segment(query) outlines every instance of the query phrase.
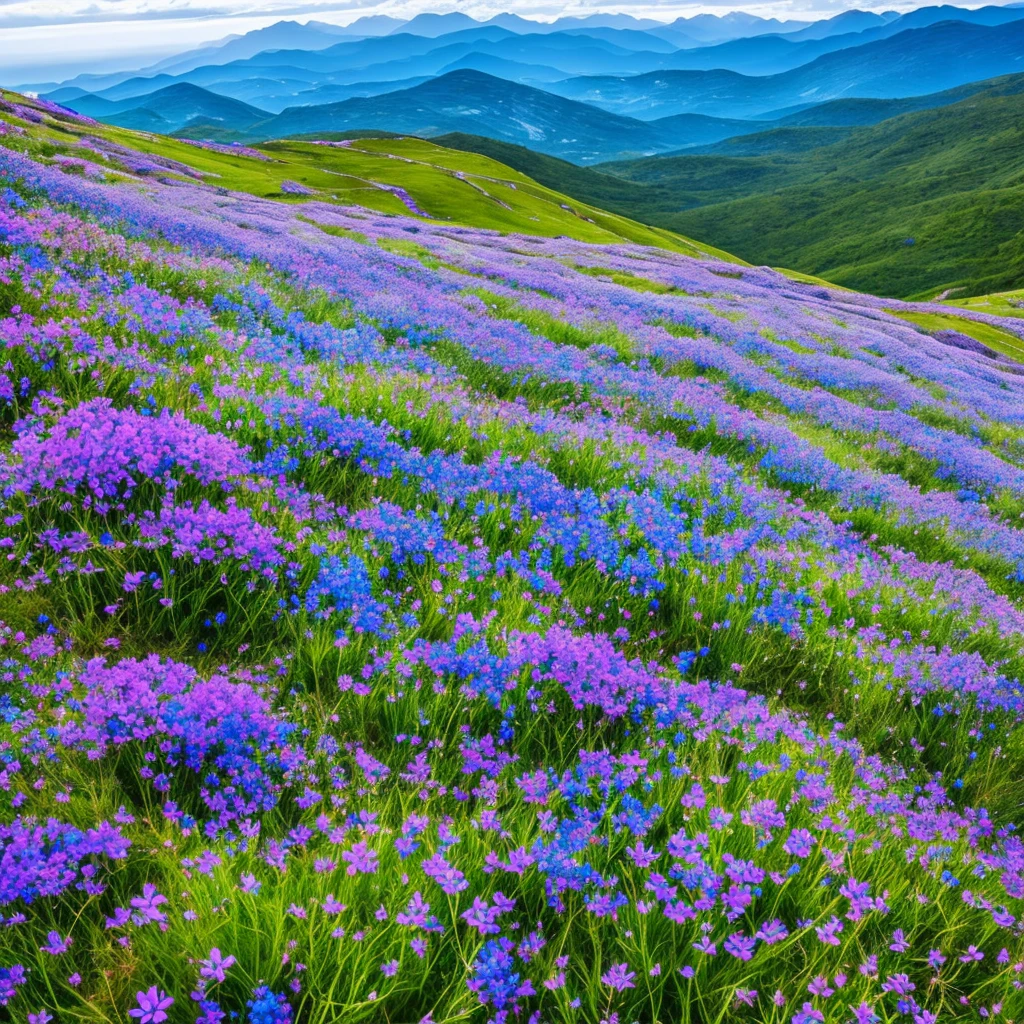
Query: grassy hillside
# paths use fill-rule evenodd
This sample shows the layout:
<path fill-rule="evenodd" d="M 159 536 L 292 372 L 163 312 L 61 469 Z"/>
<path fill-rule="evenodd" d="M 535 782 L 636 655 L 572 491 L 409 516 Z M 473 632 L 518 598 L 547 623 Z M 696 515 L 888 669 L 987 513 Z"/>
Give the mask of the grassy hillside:
<path fill-rule="evenodd" d="M 418 211 L 430 219 L 507 232 L 522 232 L 551 237 L 560 235 L 594 243 L 628 242 L 665 247 L 677 251 L 717 256 L 719 252 L 658 227 L 650 227 L 568 197 L 488 157 L 444 148 L 426 140 L 398 138 L 358 138 L 321 146 L 309 141 L 271 142 L 258 149 L 224 146 L 201 146 L 187 141 L 97 124 L 85 127 L 65 118 L 40 127 L 23 143 L 33 154 L 51 161 L 73 161 L 78 157 L 94 155 L 97 140 L 105 146 L 111 171 L 145 177 L 169 175 L 181 178 L 183 168 L 212 185 L 294 203 L 317 200 L 348 205 L 356 204 L 391 216 Z M 151 166 L 141 167 L 136 155 L 143 153 L 156 159 Z M 4 92 L 4 102 L 17 104 L 21 97 Z M 126 157 L 117 147 L 128 148 L 133 155 Z"/>
<path fill-rule="evenodd" d="M 847 138 L 853 133 L 854 128 L 843 126 L 818 126 L 814 127 L 774 127 L 768 130 L 734 137 L 714 143 L 686 149 L 686 155 L 710 155 L 732 157 L 761 156 L 775 154 L 789 154 L 800 153 L 834 144 Z"/>
<path fill-rule="evenodd" d="M 1024 1012 L 1024 846 L 1019 837 L 1024 734 L 1024 373 L 958 331 L 909 326 L 906 304 L 665 250 L 513 234 L 282 196 L 274 175 L 335 169 L 331 151 L 210 154 L 207 176 L 167 157 L 120 148 L 58 112 L 9 104 L 0 115 L 0 878 L 0 1021 L 12 1024 L 733 1024 L 1010 1024 Z M 385 140 L 350 159 L 394 166 L 424 193 L 466 154 Z M 271 197 L 230 192 L 227 181 L 268 189 Z"/>
<path fill-rule="evenodd" d="M 939 92 L 901 98 L 880 99 L 862 98 L 846 98 L 817 103 L 799 105 L 791 109 L 772 112 L 768 116 L 774 118 L 779 127 L 872 125 L 905 114 L 952 105 L 980 93 L 1010 95 L 1022 91 L 1021 74 L 1012 74 L 978 81 Z"/>
<path fill-rule="evenodd" d="M 680 156 L 602 167 L 629 180 L 662 188 L 660 196 L 639 195 L 635 215 L 709 239 L 755 263 L 790 266 L 858 289 L 901 296 L 933 295 L 950 288 L 967 295 L 1019 286 L 1024 277 L 1024 95 L 1001 95 L 1005 87 L 944 108 L 911 114 L 852 131 L 847 140 L 804 152 L 733 158 L 721 156 Z M 746 138 L 736 144 L 740 150 L 753 144 Z M 1024 86 L 1024 76 L 1016 76 L 1015 88 Z"/>
<path fill-rule="evenodd" d="M 988 323 L 973 321 L 949 312 L 949 314 L 908 310 L 891 310 L 892 314 L 922 329 L 923 333 L 932 334 L 945 331 L 956 331 L 980 342 L 988 348 L 1018 362 L 1024 362 L 1024 341 L 1019 335 Z M 987 312 L 996 312 L 993 310 L 981 310 Z"/>
<path fill-rule="evenodd" d="M 958 299 L 950 298 L 943 300 L 943 304 L 950 306 L 1019 319 L 1024 319 L 1024 290 L 1016 290 L 1006 292 L 983 295 Z"/>
<path fill-rule="evenodd" d="M 729 141 L 714 149 L 735 151 L 757 146 L 777 151 L 761 156 L 681 155 L 583 169 L 513 146 L 464 135 L 439 137 L 446 146 L 486 153 L 548 185 L 560 181 L 565 192 L 613 210 L 715 242 L 755 264 L 785 266 L 841 284 L 885 294 L 931 296 L 952 288 L 962 295 L 1004 289 L 1024 281 L 1024 248 L 1018 235 L 1024 225 L 1021 184 L 1024 162 L 1021 125 L 1024 121 L 1024 74 L 1005 79 L 980 95 L 945 108 L 911 114 L 852 131 L 842 142 L 801 152 L 800 129 L 778 130 Z M 806 128 L 808 143 L 820 138 L 823 128 Z"/>
<path fill-rule="evenodd" d="M 458 132 L 435 137 L 434 142 L 447 148 L 485 155 L 519 171 L 549 187 L 558 187 L 567 194 L 578 198 L 587 197 L 587 201 L 620 213 L 627 209 L 642 211 L 642 216 L 655 215 L 660 204 L 670 204 L 672 200 L 671 190 L 656 184 L 628 180 L 597 167 L 582 167 L 564 160 L 522 146 L 468 133 Z"/>

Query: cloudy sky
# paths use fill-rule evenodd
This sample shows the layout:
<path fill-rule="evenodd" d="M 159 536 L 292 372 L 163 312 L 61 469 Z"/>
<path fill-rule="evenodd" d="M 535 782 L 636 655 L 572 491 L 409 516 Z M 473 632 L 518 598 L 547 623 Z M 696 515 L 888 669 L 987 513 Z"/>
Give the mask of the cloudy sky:
<path fill-rule="evenodd" d="M 457 10 L 482 19 L 506 10 L 545 21 L 564 14 L 619 12 L 666 21 L 707 11 L 722 12 L 739 9 L 780 18 L 811 18 L 831 15 L 848 8 L 905 10 L 939 0 L 702 0 L 693 3 L 685 0 L 565 0 L 564 4 L 547 0 L 308 0 L 59 0 L 0 0 L 0 78 L 7 84 L 27 84 L 65 78 L 83 71 L 135 68 L 184 49 L 261 27 L 285 17 L 302 21 L 313 19 L 346 24 L 362 15 L 378 13 L 407 18 L 423 10 L 442 12 Z M 980 1 L 968 0 L 962 6 L 981 6 Z"/>

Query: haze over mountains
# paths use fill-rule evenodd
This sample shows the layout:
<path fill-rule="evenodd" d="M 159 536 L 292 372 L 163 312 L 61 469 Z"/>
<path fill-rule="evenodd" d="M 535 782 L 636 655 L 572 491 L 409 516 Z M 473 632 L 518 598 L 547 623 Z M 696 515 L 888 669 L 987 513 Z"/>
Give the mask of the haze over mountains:
<path fill-rule="evenodd" d="M 321 22 L 283 22 L 128 73 L 82 76 L 44 90 L 45 97 L 84 114 L 123 127 L 247 142 L 298 134 L 375 130 L 431 136 L 461 131 L 519 144 L 581 164 L 642 157 L 712 145 L 787 124 L 792 113 L 843 98 L 901 100 L 951 90 L 998 75 L 1024 70 L 1024 8 L 991 6 L 973 10 L 940 5 L 902 14 L 849 11 L 818 23 L 780 22 L 737 12 L 723 16 L 703 15 L 663 24 L 619 14 L 562 19 L 545 25 L 506 13 L 481 23 L 461 13 L 420 15 L 408 22 L 377 15 L 341 27 Z M 792 143 L 798 151 L 816 141 L 805 135 Z M 828 126 L 812 113 L 804 125 Z"/>

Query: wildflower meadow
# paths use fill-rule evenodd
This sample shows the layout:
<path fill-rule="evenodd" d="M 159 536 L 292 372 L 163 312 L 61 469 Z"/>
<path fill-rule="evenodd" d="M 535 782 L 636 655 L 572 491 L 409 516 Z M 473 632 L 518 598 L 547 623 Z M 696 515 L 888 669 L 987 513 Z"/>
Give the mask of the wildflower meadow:
<path fill-rule="evenodd" d="M 60 107 L 24 100 L 0 111 L 0 1018 L 35 1024 L 433 1022 L 665 1024 L 1019 1021 L 1024 1013 L 1024 848 L 1014 823 L 1024 815 L 1024 366 L 954 329 L 925 333 L 906 319 L 914 307 L 720 260 L 650 247 L 505 233 L 439 220 L 397 185 L 404 214 L 335 205 L 291 178 L 273 196 L 234 192 L 185 164 L 112 144 Z M 76 156 L 31 143 L 41 128 L 76 131 Z M 963 310 L 964 324 L 996 325 L 1024 345 L 1024 324 Z M 273 154 L 241 149 L 231 158 L 263 165 Z"/>

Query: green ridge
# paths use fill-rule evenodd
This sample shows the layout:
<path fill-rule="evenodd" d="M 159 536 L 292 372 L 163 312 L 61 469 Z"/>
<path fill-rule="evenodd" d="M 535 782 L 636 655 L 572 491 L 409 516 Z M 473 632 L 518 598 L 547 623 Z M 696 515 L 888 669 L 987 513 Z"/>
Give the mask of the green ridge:
<path fill-rule="evenodd" d="M 344 147 L 317 145 L 311 141 L 285 140 L 262 144 L 256 151 L 269 159 L 238 152 L 204 148 L 183 139 L 98 124 L 86 128 L 69 120 L 58 129 L 40 127 L 23 145 L 36 156 L 94 158 L 96 154 L 82 148 L 81 141 L 95 136 L 151 155 L 175 160 L 203 174 L 208 185 L 294 203 L 314 200 L 361 206 L 384 214 L 410 215 L 411 209 L 390 189 L 399 188 L 432 220 L 500 231 L 554 237 L 561 235 L 596 244 L 629 243 L 665 248 L 693 255 L 743 262 L 717 249 L 693 241 L 667 229 L 643 224 L 565 195 L 485 155 L 455 150 L 418 138 L 360 136 Z M 284 181 L 294 181 L 314 191 L 310 196 L 287 196 L 280 191 Z M 0 95 L 17 103 L 18 95 L 4 91 Z"/>

